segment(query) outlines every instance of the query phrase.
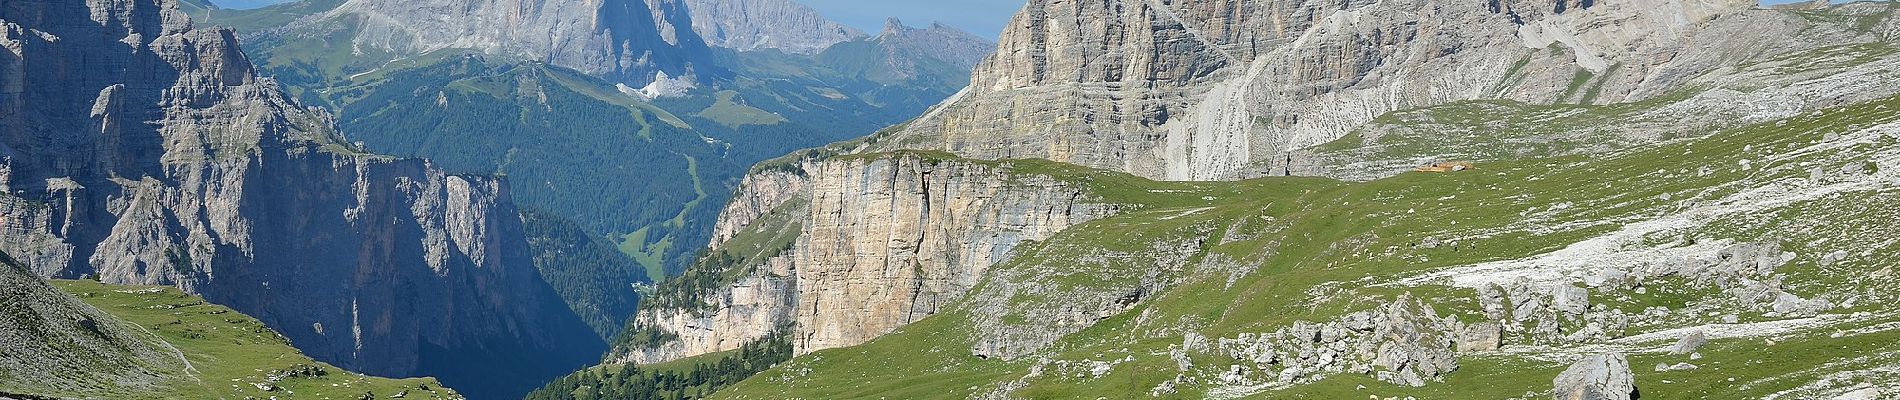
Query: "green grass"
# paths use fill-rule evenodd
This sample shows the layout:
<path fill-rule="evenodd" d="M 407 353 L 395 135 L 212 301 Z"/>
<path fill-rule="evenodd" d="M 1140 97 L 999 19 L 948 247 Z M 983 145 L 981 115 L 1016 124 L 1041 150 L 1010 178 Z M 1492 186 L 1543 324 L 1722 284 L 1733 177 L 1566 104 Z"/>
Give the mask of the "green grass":
<path fill-rule="evenodd" d="M 673 248 L 672 238 L 668 237 L 650 241 L 648 236 L 653 228 L 647 227 L 622 236 L 617 247 L 619 251 L 631 257 L 644 268 L 650 280 L 656 282 L 663 281 L 667 276 L 665 269 L 665 255 Z"/>
<path fill-rule="evenodd" d="M 1665 126 L 1674 122 L 1647 117 L 1647 113 L 1691 98 L 1697 91 L 1685 90 L 1636 102 L 1605 105 L 1538 105 L 1506 100 L 1482 100 L 1457 102 L 1426 108 L 1397 111 L 1377 118 L 1371 123 L 1339 139 L 1311 149 L 1327 170 L 1351 176 L 1359 162 L 1389 163 L 1407 168 L 1418 165 L 1424 159 L 1488 162 L 1554 157 L 1582 153 L 1606 153 L 1660 140 L 1706 134 L 1709 129 L 1681 126 L 1635 136 L 1626 135 L 1615 127 L 1620 125 Z M 1621 121 L 1617 124 L 1605 124 L 1604 121 Z"/>
<path fill-rule="evenodd" d="M 1831 169 L 1867 161 L 1859 154 L 1900 144 L 1890 143 L 1787 157 L 1827 136 L 1900 120 L 1900 98 L 1889 99 L 1595 156 L 1566 156 L 1494 161 L 1458 174 L 1411 173 L 1365 183 L 1279 178 L 1226 183 L 1167 183 L 1042 161 L 976 161 L 935 152 L 845 156 L 842 161 L 898 156 L 1004 166 L 1019 175 L 1037 174 L 1087 185 L 1091 194 L 1130 211 L 1069 229 L 1044 242 L 1027 243 L 951 309 L 863 345 L 811 353 L 720 394 L 728 398 L 963 398 L 1028 376 L 1040 357 L 1055 360 L 1013 392 L 1031 398 L 1135 398 L 1176 373 L 1165 351 L 1187 329 L 1215 338 L 1277 329 L 1299 321 L 1322 321 L 1379 306 L 1404 293 L 1434 301 L 1440 312 L 1476 322 L 1470 291 L 1438 287 L 1376 287 L 1369 284 L 1437 268 L 1521 258 L 1546 253 L 1634 222 L 1676 213 L 1685 201 L 1718 199 L 1750 187 L 1806 176 L 1807 165 Z M 1769 393 L 1789 388 L 1829 369 L 1822 364 L 1854 354 L 1895 354 L 1890 332 L 1837 339 L 1822 337 L 1783 338 L 1768 361 L 1752 361 L 1762 343 L 1719 342 L 1704 353 L 1699 373 L 1648 373 L 1660 359 L 1646 354 L 1633 357 L 1646 398 L 1705 398 L 1722 393 Z M 1371 395 L 1428 398 L 1503 398 L 1546 389 L 1563 364 L 1504 356 L 1461 359 L 1462 368 L 1442 383 L 1415 390 L 1377 383 L 1362 376 L 1338 375 L 1314 384 L 1257 394 L 1261 398 L 1355 398 Z M 1065 335 L 1030 358 L 1012 361 L 977 358 L 969 352 L 981 320 L 1010 329 L 1040 328 L 1032 311 L 1065 308 L 1070 294 L 1119 291 L 1138 283 L 1159 289 L 1135 309 Z M 1792 226 L 1816 226 L 1809 237 L 1847 237 L 1850 230 L 1880 227 L 1859 236 L 1884 237 L 1886 212 L 1824 212 L 1831 208 L 1894 210 L 1895 197 L 1860 195 L 1783 208 L 1798 216 L 1713 225 L 1735 227 L 1702 232 L 1699 239 L 1749 241 L 1772 239 Z M 1634 311 L 1653 306 L 1681 307 L 1713 292 L 1660 279 L 1649 294 L 1600 298 L 1609 306 Z M 1610 123 L 1643 105 L 1580 107 L 1471 103 L 1454 107 L 1502 108 Z M 1807 260 L 1790 265 L 1795 287 L 1854 279 L 1879 264 L 1849 262 L 1832 270 L 1815 270 Z M 1053 373 L 1059 363 L 1131 358 L 1099 380 Z M 1162 257 L 1155 244 L 1197 246 L 1188 258 Z M 1220 369 L 1232 361 L 1213 354 L 1194 354 L 1198 366 Z M 968 306 L 1001 303 L 1008 312 L 993 316 L 975 316 Z M 1038 288 L 1001 297 L 984 289 L 1000 285 Z M 1202 261 L 1216 258 L 1236 261 L 1238 272 Z M 1187 385 L 1180 397 L 1205 395 L 1206 385 Z M 1458 244 L 1430 248 L 1415 246 L 1430 237 Z M 1484 113 L 1452 114 L 1440 119 L 1486 118 Z M 1754 169 L 1736 168 L 1740 159 L 1754 159 Z M 1891 255 L 1892 242 L 1882 247 L 1863 249 Z M 1791 251 L 1820 254 L 1791 242 Z"/>
<path fill-rule="evenodd" d="M 178 350 L 190 364 L 189 370 L 178 371 L 173 383 L 156 392 L 143 394 L 143 398 L 242 399 L 279 397 L 305 399 L 357 399 L 367 393 L 382 399 L 405 391 L 408 398 L 460 398 L 433 378 L 392 379 L 366 376 L 349 372 L 308 358 L 291 346 L 287 339 L 250 317 L 167 287 L 119 286 L 86 281 L 54 281 L 54 285 L 93 306 L 155 335 Z M 253 384 L 268 383 L 267 376 L 282 371 L 303 372 L 272 383 L 276 390 L 264 391 Z"/>
<path fill-rule="evenodd" d="M 754 377 L 729 390 L 716 394 L 714 398 L 759 399 L 822 399 L 855 398 L 933 399 L 967 398 L 979 388 L 1019 373 L 1024 364 L 977 359 L 967 355 L 967 343 L 954 335 L 931 334 L 935 332 L 959 332 L 955 318 L 930 318 L 899 329 L 894 333 L 860 346 L 820 351 L 806 355 Z M 842 373 L 837 376 L 825 375 L 833 372 Z"/>
<path fill-rule="evenodd" d="M 722 91 L 717 93 L 715 102 L 710 106 L 695 115 L 735 129 L 749 125 L 773 125 L 788 122 L 785 118 L 776 114 L 744 104 L 738 97 L 740 93 L 733 91 Z"/>
<path fill-rule="evenodd" d="M 1594 72 L 1578 66 L 1572 79 L 1564 91 L 1558 98 L 1568 101 L 1582 92 L 1590 82 L 1596 80 L 1597 74 Z M 1576 101 L 1576 103 L 1588 103 L 1584 101 Z"/>

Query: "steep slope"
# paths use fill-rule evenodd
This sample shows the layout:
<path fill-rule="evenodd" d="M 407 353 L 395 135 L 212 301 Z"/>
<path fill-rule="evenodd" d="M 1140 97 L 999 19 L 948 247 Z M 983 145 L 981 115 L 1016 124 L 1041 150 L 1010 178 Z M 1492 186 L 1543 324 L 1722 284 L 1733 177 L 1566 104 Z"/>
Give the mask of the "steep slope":
<path fill-rule="evenodd" d="M 0 305 L 0 342 L 5 348 L 0 353 L 0 393 L 77 396 L 99 396 L 152 390 L 167 382 L 166 373 L 182 369 L 185 363 L 154 338 L 53 288 L 10 259 L 0 261 L 0 290 L 6 301 Z"/>
<path fill-rule="evenodd" d="M 690 11 L 693 30 L 712 46 L 740 51 L 750 51 L 771 49 L 803 54 L 815 53 L 842 42 L 857 40 L 867 37 L 866 33 L 827 19 L 814 10 L 790 0 L 689 0 L 686 4 Z"/>
<path fill-rule="evenodd" d="M 4 325 L 0 325 L 0 341 L 8 348 L 0 354 L 0 395 L 88 398 L 233 398 L 296 394 L 315 398 L 404 393 L 410 398 L 459 399 L 459 395 L 432 379 L 388 379 L 352 374 L 304 357 L 282 337 L 258 321 L 169 288 L 114 286 L 82 281 L 62 281 L 50 286 L 9 259 L 0 258 L 0 287 L 6 294 Z"/>
<path fill-rule="evenodd" d="M 284 97 L 274 82 L 257 76 L 229 30 L 194 29 L 171 1 L 96 0 L 87 2 L 10 2 L 0 10 L 0 83 L 0 144 L 10 162 L 9 188 L 26 199 L 8 212 L 7 221 L 24 221 L 4 248 L 41 276 L 98 276 L 111 283 L 172 285 L 258 317 L 316 359 L 379 375 L 434 375 L 481 397 L 520 394 L 546 377 L 562 373 L 594 357 L 600 343 L 537 275 L 505 184 L 486 178 L 448 175 L 421 160 L 403 160 L 363 153 L 342 142 L 324 114 L 305 109 Z"/>
<path fill-rule="evenodd" d="M 1004 34 L 999 51 L 977 68 L 970 92 L 929 117 L 918 121 L 881 148 L 938 149 L 976 158 L 1043 158 L 1173 180 L 1221 180 L 1285 174 L 1290 152 L 1332 141 L 1387 112 L 1471 99 L 1508 99 L 1537 104 L 1562 103 L 1600 104 L 1637 101 L 1677 91 L 1698 75 L 1731 65 L 1754 52 L 1787 53 L 1852 39 L 1853 35 L 1800 31 L 1806 20 L 1781 12 L 1750 12 L 1754 1 L 1628 2 L 1581 2 L 1561 7 L 1538 1 L 1440 3 L 1426 1 L 1311 3 L 1259 0 L 1217 3 L 1203 2 L 1073 2 L 1033 1 Z"/>

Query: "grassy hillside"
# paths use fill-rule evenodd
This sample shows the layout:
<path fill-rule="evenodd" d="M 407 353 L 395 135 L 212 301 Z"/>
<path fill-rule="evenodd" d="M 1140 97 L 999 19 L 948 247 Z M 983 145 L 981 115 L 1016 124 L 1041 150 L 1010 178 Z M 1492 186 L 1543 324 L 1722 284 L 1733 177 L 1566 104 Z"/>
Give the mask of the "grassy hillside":
<path fill-rule="evenodd" d="M 1900 365 L 1900 316 L 1890 279 L 1900 248 L 1893 222 L 1900 212 L 1900 184 L 1890 170 L 1900 159 L 1900 139 L 1885 125 L 1900 122 L 1898 97 L 1634 149 L 1480 164 L 1474 170 L 1447 174 L 1415 173 L 1364 183 L 1277 178 L 1230 183 L 1180 184 L 1055 168 L 1030 170 L 1097 184 L 1104 197 L 1136 205 L 1136 211 L 1078 226 L 1048 241 L 1024 246 L 950 311 L 931 317 L 868 344 L 807 354 L 719 394 L 722 398 L 964 398 L 994 392 L 1036 398 L 1340 398 L 1412 396 L 1423 399 L 1541 397 L 1570 359 L 1590 348 L 1628 351 L 1645 399 L 1816 395 L 1868 383 L 1877 387 L 1900 383 L 1893 366 Z M 1444 381 L 1418 388 L 1389 384 L 1355 372 L 1322 373 L 1317 380 L 1289 386 L 1261 385 L 1277 367 L 1237 359 L 1216 347 L 1192 346 L 1194 336 L 1216 341 L 1324 321 L 1413 297 L 1466 324 L 1484 319 L 1472 289 L 1449 282 L 1506 273 L 1542 273 L 1593 268 L 1627 254 L 1678 254 L 1735 243 L 1774 242 L 1794 255 L 1778 272 L 1789 294 L 1831 301 L 1836 307 L 1815 317 L 1746 310 L 1720 291 L 1682 276 L 1652 276 L 1642 289 L 1593 288 L 1589 297 L 1597 309 L 1637 315 L 1659 307 L 1662 313 L 1610 334 L 1608 342 L 1536 343 L 1464 356 Z M 977 343 L 1019 331 L 1058 331 L 1060 339 L 1020 358 L 985 358 L 972 355 Z M 1136 292 L 1137 303 L 1069 333 L 1047 311 L 1092 304 Z M 1723 332 L 1696 359 L 1663 353 L 1679 327 Z M 1650 365 L 1684 362 L 1700 366 L 1694 371 L 1652 372 Z M 1457 113 L 1472 106 L 1460 104 L 1431 112 Z M 1548 112 L 1542 107 L 1517 107 L 1524 112 Z"/>
<path fill-rule="evenodd" d="M 461 397 L 432 378 L 392 379 L 360 375 L 312 360 L 298 352 L 286 339 L 254 319 L 167 287 L 139 287 L 107 285 L 89 281 L 55 281 L 54 286 L 133 327 L 135 331 L 161 342 L 160 346 L 183 360 L 180 368 L 161 370 L 161 383 L 149 388 L 128 389 L 108 397 L 131 399 L 242 399 L 265 398 L 334 399 L 389 398 L 400 393 L 410 399 L 457 399 Z M 30 388 L 7 388 L 11 390 L 34 394 Z"/>

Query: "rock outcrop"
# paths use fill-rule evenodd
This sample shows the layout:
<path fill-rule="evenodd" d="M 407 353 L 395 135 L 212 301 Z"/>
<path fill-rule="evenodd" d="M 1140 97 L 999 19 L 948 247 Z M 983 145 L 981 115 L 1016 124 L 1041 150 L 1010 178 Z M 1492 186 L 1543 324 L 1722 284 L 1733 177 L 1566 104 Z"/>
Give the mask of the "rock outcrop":
<path fill-rule="evenodd" d="M 637 315 L 633 325 L 658 329 L 668 334 L 670 339 L 644 347 L 616 349 L 610 361 L 618 363 L 653 364 L 692 356 L 736 349 L 769 336 L 777 328 L 787 326 L 794 318 L 799 293 L 796 289 L 791 256 L 772 257 L 756 272 L 733 284 L 720 288 L 716 296 L 702 308 L 667 308 L 648 310 Z"/>
<path fill-rule="evenodd" d="M 980 159 L 1042 158 L 1172 180 L 1224 180 L 1286 174 L 1294 151 L 1330 142 L 1387 112 L 1472 99 L 1513 99 L 1535 104 L 1624 102 L 1652 98 L 1684 87 L 1698 75 L 1762 51 L 1810 48 L 1820 41 L 1795 41 L 1783 34 L 1806 26 L 1795 15 L 1752 9 L 1757 2 L 1742 0 L 1678 2 L 1643 1 L 1587 2 L 1560 8 L 1547 1 L 1513 1 L 1442 4 L 1427 1 L 1308 3 L 1261 0 L 1230 2 L 1069 2 L 1033 0 L 1003 34 L 998 51 L 977 67 L 969 93 L 947 102 L 942 111 L 915 122 L 881 148 L 928 148 Z"/>
<path fill-rule="evenodd" d="M 1117 207 L 1095 201 L 1082 185 L 1015 170 L 1007 164 L 941 158 L 932 154 L 898 153 L 841 158 L 804 164 L 801 175 L 787 172 L 757 175 L 728 208 L 719 226 L 736 226 L 790 202 L 804 202 L 797 212 L 803 224 L 795 245 L 739 281 L 717 289 L 713 303 L 692 309 L 646 309 L 637 317 L 642 323 L 680 337 L 680 343 L 647 350 L 619 349 L 626 361 L 656 362 L 729 349 L 769 334 L 779 326 L 793 325 L 793 343 L 799 353 L 859 344 L 936 313 L 970 290 L 990 267 L 1008 258 L 1014 248 L 1025 241 L 1042 240 L 1072 225 L 1113 214 Z M 803 188 L 795 197 L 782 196 L 786 189 Z"/>
<path fill-rule="evenodd" d="M 1558 400 L 1631 400 L 1639 397 L 1632 371 L 1624 355 L 1611 353 L 1590 356 L 1572 365 L 1554 380 L 1553 397 Z"/>
<path fill-rule="evenodd" d="M 808 7 L 788 0 L 688 0 L 687 5 L 690 11 L 694 31 L 711 46 L 744 51 L 774 49 L 792 53 L 816 53 L 838 43 L 862 39 L 868 36 L 862 31 L 831 21 Z"/>
<path fill-rule="evenodd" d="M 1253 362 L 1253 368 L 1231 370 L 1221 378 L 1228 384 L 1241 385 L 1268 383 L 1285 385 L 1316 380 L 1328 374 L 1344 373 L 1367 374 L 1387 383 L 1419 387 L 1457 370 L 1456 336 L 1464 327 L 1456 318 L 1439 315 L 1428 305 L 1407 296 L 1381 308 L 1348 315 L 1338 320 L 1321 323 L 1299 322 L 1275 332 L 1260 334 L 1242 334 L 1234 338 L 1220 338 L 1215 349 L 1236 360 Z M 1207 351 L 1202 346 L 1190 341 L 1184 349 L 1190 351 Z"/>
<path fill-rule="evenodd" d="M 20 254 L 37 274 L 60 277 L 97 276 L 110 283 L 172 285 L 259 318 L 316 359 L 376 375 L 434 375 L 477 396 L 510 396 L 590 360 L 602 345 L 537 275 L 505 183 L 485 178 L 446 175 L 423 160 L 400 160 L 360 152 L 342 140 L 323 113 L 305 109 L 286 98 L 272 80 L 258 77 L 230 30 L 196 29 L 171 0 L 91 0 L 85 1 L 16 1 L 0 6 L 0 81 L 9 81 L 0 95 L 0 150 L 9 161 L 8 188 L 23 199 L 7 201 L 5 252 Z"/>
<path fill-rule="evenodd" d="M 710 249 L 717 250 L 726 242 L 757 220 L 788 202 L 805 195 L 809 188 L 810 181 L 803 171 L 770 170 L 754 172 L 745 177 L 735 195 L 722 210 L 715 224 Z"/>

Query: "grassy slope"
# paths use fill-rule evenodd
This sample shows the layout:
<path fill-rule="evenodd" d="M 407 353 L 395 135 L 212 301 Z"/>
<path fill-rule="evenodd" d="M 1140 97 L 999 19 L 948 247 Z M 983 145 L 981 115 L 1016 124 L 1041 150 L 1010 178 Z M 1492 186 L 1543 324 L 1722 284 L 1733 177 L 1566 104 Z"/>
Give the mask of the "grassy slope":
<path fill-rule="evenodd" d="M 126 398 L 246 399 L 250 398 L 357 399 L 366 393 L 382 398 L 406 392 L 408 399 L 460 398 L 433 378 L 391 379 L 360 375 L 309 359 L 291 346 L 286 339 L 254 319 L 171 288 L 116 286 L 87 281 L 55 281 L 54 285 L 97 308 L 154 334 L 181 352 L 190 363 L 188 371 L 174 371 L 173 383 L 156 392 L 128 394 Z M 307 371 L 322 371 L 320 375 L 308 374 L 286 378 L 274 383 L 275 390 L 266 391 L 253 384 L 268 383 L 267 375 L 300 369 Z"/>
<path fill-rule="evenodd" d="M 1619 153 L 1499 162 L 1458 174 L 1411 174 L 1360 184 L 1305 180 L 1271 179 L 1222 184 L 1182 184 L 1069 176 L 1101 183 L 1097 190 L 1141 205 L 1144 210 L 1090 223 L 1041 244 L 1025 246 L 1016 258 L 995 270 L 1060 267 L 1060 260 L 1081 258 L 1084 250 L 1203 235 L 1244 239 L 1208 246 L 1199 257 L 1224 256 L 1256 267 L 1236 280 L 1188 267 L 1173 288 L 1131 310 L 1057 342 L 1041 355 L 1057 361 L 1133 359 L 1099 380 L 1047 371 L 1026 380 L 1016 394 L 1036 398 L 1146 397 L 1148 389 L 1178 373 L 1166 352 L 1185 328 L 1213 337 L 1272 330 L 1299 320 L 1321 320 L 1376 306 L 1405 290 L 1434 301 L 1441 312 L 1468 315 L 1475 306 L 1460 290 L 1438 287 L 1396 289 L 1367 285 L 1425 270 L 1538 255 L 1633 222 L 1669 214 L 1683 207 L 1686 199 L 1715 200 L 1749 187 L 1804 178 L 1810 166 L 1831 169 L 1865 161 L 1864 153 L 1898 145 L 1889 137 L 1879 144 L 1777 159 L 1822 141 L 1822 137 L 1900 120 L 1900 98 L 1886 100 Z M 730 398 L 962 398 L 1029 374 L 1037 362 L 986 360 L 970 356 L 970 317 L 955 310 L 926 319 L 865 345 L 810 353 L 721 394 Z M 1755 338 L 1716 341 L 1696 372 L 1648 373 L 1646 367 L 1662 361 L 1687 361 L 1650 355 L 1633 356 L 1646 398 L 1696 398 L 1712 394 L 1763 395 L 1805 383 L 1803 379 L 1832 370 L 1824 365 L 1850 355 L 1890 355 L 1900 351 L 1890 332 L 1833 338 L 1808 334 L 1777 338 L 1772 356 L 1757 351 L 1769 343 Z M 1508 397 L 1546 389 L 1561 365 L 1533 358 L 1498 355 L 1467 359 L 1447 383 L 1416 390 L 1387 385 L 1362 376 L 1337 376 L 1315 384 L 1258 394 L 1267 398 L 1340 398 L 1370 395 L 1430 398 Z M 1823 199 L 1821 205 L 1786 210 L 1795 216 L 1749 222 L 1756 229 L 1690 232 L 1708 239 L 1779 240 L 1773 230 L 1791 225 L 1838 231 L 1891 225 L 1887 214 L 1829 212 L 1840 207 L 1896 209 L 1900 200 L 1889 190 L 1856 200 Z M 1797 271 L 1794 287 L 1824 279 L 1849 292 L 1875 284 L 1853 278 L 1883 266 L 1881 260 L 1829 270 L 1816 268 L 1813 255 L 1847 247 L 1873 255 L 1896 253 L 1893 242 L 1784 240 L 1791 251 L 1807 255 L 1784 269 Z M 1142 267 L 1070 269 L 1073 275 L 1042 284 L 1086 286 L 1116 280 Z M 1460 238 L 1460 245 L 1434 248 L 1413 247 L 1427 237 Z M 1194 355 L 1195 364 L 1220 366 L 1233 362 L 1213 355 Z M 1035 298 L 1018 297 L 1020 307 L 1054 307 Z M 1178 396 L 1201 397 L 1206 387 L 1187 386 Z M 1735 169 L 1740 159 L 1753 159 L 1758 169 Z M 1888 305 L 1873 305 L 1867 311 L 1892 311 Z M 1646 300 L 1621 301 L 1638 309 Z"/>

